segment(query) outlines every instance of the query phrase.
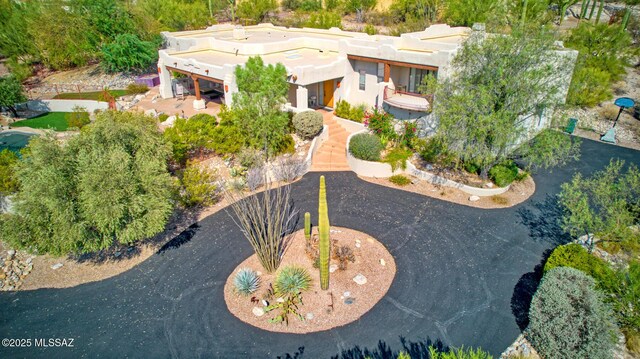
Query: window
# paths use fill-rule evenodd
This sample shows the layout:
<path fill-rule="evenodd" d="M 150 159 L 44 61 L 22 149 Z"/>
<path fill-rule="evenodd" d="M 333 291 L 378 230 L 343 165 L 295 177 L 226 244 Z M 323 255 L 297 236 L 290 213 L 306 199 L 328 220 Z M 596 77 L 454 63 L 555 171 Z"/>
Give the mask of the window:
<path fill-rule="evenodd" d="M 366 73 L 364 70 L 360 70 L 359 73 L 359 90 L 365 91 L 366 77 Z"/>
<path fill-rule="evenodd" d="M 410 68 L 408 92 L 417 93 L 419 92 L 419 88 L 423 81 L 425 77 L 430 75 L 437 77 L 437 71 L 422 69 Z"/>
<path fill-rule="evenodd" d="M 384 72 L 385 64 L 383 63 L 378 63 L 377 70 L 377 82 L 379 83 L 384 81 Z"/>

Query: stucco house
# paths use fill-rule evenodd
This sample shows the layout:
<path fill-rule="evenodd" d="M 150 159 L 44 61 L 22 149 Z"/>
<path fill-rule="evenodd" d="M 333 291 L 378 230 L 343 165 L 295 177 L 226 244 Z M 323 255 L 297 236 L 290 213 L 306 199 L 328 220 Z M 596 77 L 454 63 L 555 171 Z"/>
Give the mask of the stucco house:
<path fill-rule="evenodd" d="M 327 30 L 303 28 L 288 28 L 265 24 L 245 27 L 226 24 L 209 27 L 205 30 L 163 33 L 167 47 L 159 52 L 160 95 L 164 98 L 174 97 L 185 89 L 196 95 L 194 106 L 198 109 L 204 107 L 204 96 L 221 96 L 225 104 L 230 104 L 237 89 L 233 73 L 236 66 L 244 64 L 250 56 L 260 55 L 266 64 L 282 63 L 287 69 L 289 82 L 288 107 L 295 112 L 317 107 L 334 107 L 338 100 L 344 100 L 352 104 L 365 104 L 369 106 L 381 106 L 399 118 L 405 119 L 421 117 L 430 109 L 429 98 L 419 94 L 418 87 L 426 75 L 445 76 L 452 58 L 463 42 L 473 31 L 469 28 L 444 25 L 434 25 L 422 31 L 404 34 L 398 37 L 349 32 L 334 28 Z M 177 73 L 181 79 L 174 78 Z"/>

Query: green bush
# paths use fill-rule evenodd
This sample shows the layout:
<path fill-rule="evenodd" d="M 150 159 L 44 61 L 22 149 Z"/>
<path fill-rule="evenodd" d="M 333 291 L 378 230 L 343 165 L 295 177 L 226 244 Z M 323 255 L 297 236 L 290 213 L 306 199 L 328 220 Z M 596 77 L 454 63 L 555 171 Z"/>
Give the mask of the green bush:
<path fill-rule="evenodd" d="M 284 0 L 280 3 L 284 9 L 293 10 L 293 11 L 297 10 L 308 11 L 317 11 L 322 9 L 322 5 L 320 0 Z"/>
<path fill-rule="evenodd" d="M 504 163 L 493 166 L 489 171 L 489 178 L 499 187 L 504 187 L 510 184 L 517 178 L 518 172 L 518 167 L 513 161 L 509 161 Z"/>
<path fill-rule="evenodd" d="M 233 125 L 229 125 L 221 124 L 214 129 L 212 135 L 211 142 L 208 147 L 219 155 L 232 154 L 237 153 L 242 147 L 245 142 L 245 140 L 237 127 Z"/>
<path fill-rule="evenodd" d="M 411 157 L 413 153 L 409 150 L 401 147 L 397 147 L 389 151 L 381 161 L 387 163 L 392 166 L 392 171 L 396 172 L 395 171 L 400 168 L 404 170 L 407 168 L 407 160 Z"/>
<path fill-rule="evenodd" d="M 611 89 L 611 78 L 610 74 L 603 70 L 597 68 L 585 66 L 577 66 L 572 79 L 567 97 L 567 103 L 571 105 L 586 107 L 592 107 L 614 96 Z"/>
<path fill-rule="evenodd" d="M 377 30 L 374 25 L 370 24 L 366 24 L 363 30 L 363 32 L 364 32 L 369 35 L 373 35 L 377 34 Z"/>
<path fill-rule="evenodd" d="M 364 118 L 365 114 L 366 105 L 363 104 L 355 106 L 350 105 L 347 101 L 339 100 L 336 105 L 334 112 L 336 116 L 341 118 L 350 120 L 355 122 L 362 123 Z"/>
<path fill-rule="evenodd" d="M 313 13 L 312 13 L 304 24 L 305 27 L 315 28 L 322 29 L 329 29 L 334 27 L 338 28 L 342 28 L 341 17 L 338 13 L 325 11 L 318 11 Z"/>
<path fill-rule="evenodd" d="M 288 154 L 296 153 L 295 152 L 295 141 L 291 135 L 286 135 L 280 139 L 282 140 L 276 144 L 275 151 L 275 155 Z"/>
<path fill-rule="evenodd" d="M 292 121 L 296 134 L 302 138 L 306 139 L 310 139 L 314 137 L 320 133 L 323 127 L 323 116 L 319 112 L 313 111 L 304 111 L 294 115 Z"/>
<path fill-rule="evenodd" d="M 90 123 L 90 118 L 89 114 L 85 109 L 81 107 L 76 106 L 73 108 L 73 112 L 66 113 L 65 116 L 66 121 L 69 128 L 77 128 L 79 129 Z"/>
<path fill-rule="evenodd" d="M 248 169 L 260 167 L 264 164 L 264 155 L 261 151 L 251 148 L 245 147 L 240 150 L 237 155 L 237 159 L 240 165 Z"/>
<path fill-rule="evenodd" d="M 149 87 L 145 84 L 131 83 L 127 86 L 126 90 L 127 94 L 133 95 L 134 94 L 141 94 L 145 93 L 149 91 Z"/>
<path fill-rule="evenodd" d="M 102 47 L 102 60 L 101 64 L 108 72 L 126 72 L 146 70 L 153 64 L 157 62 L 158 56 L 156 45 L 152 42 L 140 40 L 137 35 L 131 34 L 121 34 L 116 36 L 113 42 L 107 44 Z"/>
<path fill-rule="evenodd" d="M 158 116 L 158 121 L 161 123 L 167 120 L 170 116 L 166 114 L 163 113 Z"/>
<path fill-rule="evenodd" d="M 397 185 L 401 186 L 405 186 L 411 183 L 411 180 L 407 177 L 403 175 L 394 175 L 390 177 L 389 176 L 389 181 Z"/>
<path fill-rule="evenodd" d="M 352 155 L 357 158 L 362 160 L 371 161 L 380 161 L 380 154 L 383 149 L 382 143 L 380 141 L 379 137 L 372 134 L 363 133 L 352 136 L 349 145 L 349 150 Z"/>
<path fill-rule="evenodd" d="M 465 347 L 449 349 L 444 350 L 433 346 L 429 346 L 429 358 L 432 359 L 493 359 L 493 357 L 488 353 L 479 348 L 475 349 L 471 348 L 463 348 Z"/>
<path fill-rule="evenodd" d="M 213 173 L 205 169 L 200 168 L 196 163 L 188 162 L 186 167 L 182 173 L 181 178 L 181 183 L 182 187 L 180 193 L 180 200 L 183 205 L 187 207 L 200 206 L 198 205 L 208 206 L 217 202 L 218 196 L 218 187 L 216 184 L 217 176 Z"/>
<path fill-rule="evenodd" d="M 545 273 L 557 267 L 570 267 L 584 272 L 594 278 L 599 289 L 609 293 L 614 292 L 619 285 L 618 279 L 614 270 L 611 269 L 605 261 L 591 254 L 579 244 L 572 243 L 566 245 L 560 246 L 555 249 L 545 263 L 544 270 Z"/>
<path fill-rule="evenodd" d="M 602 302 L 601 294 L 594 289 L 594 280 L 579 270 L 566 267 L 558 267 L 547 272 L 532 300 L 529 314 L 530 322 L 525 334 L 542 357 L 549 358 L 611 358 L 613 349 L 615 345 L 617 329 L 611 318 L 610 308 Z"/>
<path fill-rule="evenodd" d="M 254 270 L 247 268 L 241 268 L 234 278 L 234 284 L 236 293 L 244 296 L 248 296 L 256 292 L 260 284 L 260 278 Z"/>
<path fill-rule="evenodd" d="M 479 165 L 473 161 L 467 161 L 463 163 L 464 168 L 468 173 L 479 174 L 481 169 Z"/>
<path fill-rule="evenodd" d="M 18 155 L 14 152 L 7 149 L 3 149 L 5 150 L 0 151 L 0 196 L 4 196 L 12 194 L 18 190 L 18 183 L 14 175 L 14 168 L 19 159 Z"/>
<path fill-rule="evenodd" d="M 455 167 L 457 164 L 457 160 L 455 156 L 447 151 L 446 145 L 438 137 L 433 137 L 419 143 L 415 146 L 422 159 L 427 162 L 447 168 Z"/>
<path fill-rule="evenodd" d="M 311 284 L 311 278 L 306 269 L 292 265 L 283 268 L 277 275 L 274 285 L 275 292 L 281 295 L 296 295 L 308 289 Z"/>
<path fill-rule="evenodd" d="M 239 18 L 251 20 L 256 23 L 261 22 L 266 19 L 270 12 L 276 11 L 278 8 L 278 3 L 274 0 L 246 0 L 238 3 L 237 9 L 237 14 Z"/>

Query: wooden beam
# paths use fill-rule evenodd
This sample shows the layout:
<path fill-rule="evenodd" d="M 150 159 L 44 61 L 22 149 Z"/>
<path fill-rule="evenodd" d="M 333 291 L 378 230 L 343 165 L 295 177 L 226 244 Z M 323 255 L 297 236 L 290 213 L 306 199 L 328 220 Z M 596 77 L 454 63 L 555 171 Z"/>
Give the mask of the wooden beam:
<path fill-rule="evenodd" d="M 438 67 L 428 65 L 416 64 L 405 62 L 395 61 L 391 60 L 379 59 L 368 57 L 353 55 L 348 55 L 348 60 L 354 60 L 368 62 L 379 63 L 383 63 L 386 65 L 391 65 L 395 66 L 415 68 L 420 69 L 424 69 L 438 72 Z"/>
<path fill-rule="evenodd" d="M 184 74 L 192 78 L 196 78 L 206 80 L 204 81 L 216 82 L 214 83 L 224 84 L 224 81 L 219 79 L 208 76 L 197 74 L 184 70 L 178 69 L 174 67 L 166 66 L 166 68 L 170 71 L 172 71 Z"/>
<path fill-rule="evenodd" d="M 391 65 L 387 63 L 385 63 L 384 66 L 384 82 L 389 82 L 390 78 L 390 67 Z"/>

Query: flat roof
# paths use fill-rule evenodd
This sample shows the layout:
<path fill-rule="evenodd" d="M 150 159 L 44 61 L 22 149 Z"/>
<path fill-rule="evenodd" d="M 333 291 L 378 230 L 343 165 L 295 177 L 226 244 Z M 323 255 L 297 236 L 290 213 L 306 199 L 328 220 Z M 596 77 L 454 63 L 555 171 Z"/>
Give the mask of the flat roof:
<path fill-rule="evenodd" d="M 195 31 L 179 32 L 172 32 L 170 35 L 177 38 L 212 38 L 224 41 L 243 43 L 268 43 L 285 41 L 289 39 L 302 38 L 313 38 L 335 40 L 345 39 L 358 37 L 359 33 L 342 32 L 330 32 L 328 31 L 320 32 L 316 29 L 301 29 L 270 27 L 243 27 L 245 36 L 241 39 L 234 38 L 232 28 L 222 29 L 211 29 Z"/>
<path fill-rule="evenodd" d="M 340 53 L 332 51 L 322 51 L 317 49 L 307 48 L 300 48 L 263 54 L 261 57 L 265 63 L 270 64 L 282 63 L 285 67 L 292 67 L 308 65 L 315 66 L 321 66 L 327 64 L 327 60 L 337 60 Z M 235 54 L 211 49 L 206 50 L 179 52 L 170 54 L 173 58 L 192 59 L 198 62 L 221 67 L 225 65 L 230 65 L 234 66 L 246 63 L 250 55 Z"/>

